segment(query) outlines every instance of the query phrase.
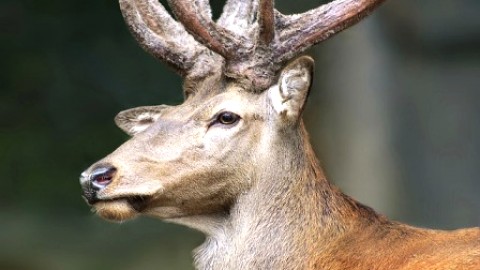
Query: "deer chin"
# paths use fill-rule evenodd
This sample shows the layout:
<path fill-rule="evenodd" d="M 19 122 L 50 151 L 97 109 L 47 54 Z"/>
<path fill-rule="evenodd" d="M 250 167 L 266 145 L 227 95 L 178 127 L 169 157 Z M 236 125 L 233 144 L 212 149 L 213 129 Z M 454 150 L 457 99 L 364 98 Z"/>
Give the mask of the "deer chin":
<path fill-rule="evenodd" d="M 101 200 L 96 202 L 93 206 L 95 213 L 101 217 L 107 220 L 115 222 L 122 222 L 136 217 L 146 208 L 147 198 L 140 196 L 135 196 L 133 197 L 129 197 L 107 200 Z"/>

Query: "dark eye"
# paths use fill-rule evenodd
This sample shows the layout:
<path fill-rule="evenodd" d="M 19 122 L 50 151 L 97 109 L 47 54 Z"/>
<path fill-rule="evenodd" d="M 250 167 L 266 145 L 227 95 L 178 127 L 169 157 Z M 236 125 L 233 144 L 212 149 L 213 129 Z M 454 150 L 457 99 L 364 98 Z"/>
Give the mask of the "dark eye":
<path fill-rule="evenodd" d="M 236 123 L 240 118 L 238 115 L 231 112 L 220 112 L 222 113 L 218 114 L 216 121 L 217 122 L 224 125 L 231 125 Z"/>

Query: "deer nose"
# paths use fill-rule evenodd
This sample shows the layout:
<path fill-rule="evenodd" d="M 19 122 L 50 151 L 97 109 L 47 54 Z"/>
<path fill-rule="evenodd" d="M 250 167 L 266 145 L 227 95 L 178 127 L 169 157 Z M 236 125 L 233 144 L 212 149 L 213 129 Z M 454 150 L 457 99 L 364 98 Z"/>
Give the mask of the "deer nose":
<path fill-rule="evenodd" d="M 108 165 L 104 165 L 93 168 L 93 170 L 88 170 L 82 173 L 80 177 L 80 183 L 82 187 L 84 200 L 85 198 L 88 203 L 92 205 L 98 201 L 97 195 L 97 191 L 102 189 L 109 185 L 112 181 L 117 171 L 115 167 Z"/>
<path fill-rule="evenodd" d="M 90 172 L 86 171 L 81 174 L 80 178 L 80 182 L 83 187 L 93 191 L 97 191 L 102 189 L 109 185 L 112 181 L 115 175 L 117 170 L 115 167 L 108 165 L 101 165 L 103 166 L 96 167 L 92 170 Z"/>
<path fill-rule="evenodd" d="M 107 166 L 98 167 L 94 169 L 91 173 L 89 177 L 91 184 L 92 189 L 97 190 L 103 189 L 111 183 L 115 175 L 117 170 L 112 166 L 107 165 Z"/>

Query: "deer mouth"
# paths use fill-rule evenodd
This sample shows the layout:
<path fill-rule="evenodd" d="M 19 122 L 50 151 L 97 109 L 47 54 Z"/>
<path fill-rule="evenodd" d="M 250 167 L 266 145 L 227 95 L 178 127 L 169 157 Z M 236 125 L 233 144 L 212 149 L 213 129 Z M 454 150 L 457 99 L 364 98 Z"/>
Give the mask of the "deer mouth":
<path fill-rule="evenodd" d="M 86 199 L 88 204 L 92 206 L 92 210 L 98 215 L 103 218 L 112 221 L 119 221 L 119 222 L 131 219 L 140 214 L 146 210 L 151 199 L 151 196 L 141 196 L 135 195 L 133 196 L 125 196 L 113 198 L 103 199 L 98 199 L 90 200 Z"/>
<path fill-rule="evenodd" d="M 94 198 L 90 198 L 87 196 L 82 196 L 87 203 L 91 206 L 93 206 L 98 203 L 106 203 L 113 202 L 124 201 L 128 202 L 133 209 L 139 212 L 141 212 L 146 209 L 151 196 L 133 195 L 135 196 L 126 196 L 111 198 L 104 199 Z"/>
<path fill-rule="evenodd" d="M 134 210 L 138 212 L 143 212 L 147 207 L 151 197 L 149 196 L 134 196 L 126 198 L 127 201 Z"/>

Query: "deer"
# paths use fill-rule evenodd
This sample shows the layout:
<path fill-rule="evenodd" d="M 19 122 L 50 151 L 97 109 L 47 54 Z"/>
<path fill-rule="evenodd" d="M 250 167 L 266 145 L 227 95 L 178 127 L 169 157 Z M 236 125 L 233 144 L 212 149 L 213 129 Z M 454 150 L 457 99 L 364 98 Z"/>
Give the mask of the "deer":
<path fill-rule="evenodd" d="M 194 264 L 197 269 L 423 269 L 480 269 L 480 227 L 450 231 L 419 228 L 393 221 L 346 195 L 328 181 L 311 146 L 302 115 L 313 78 L 314 60 L 302 54 L 308 48 L 323 41 L 360 21 L 382 4 L 384 0 L 335 0 L 300 14 L 284 15 L 274 8 L 274 0 L 227 0 L 219 18 L 214 21 L 208 0 L 168 0 L 169 10 L 156 0 L 119 0 L 120 8 L 129 29 L 143 49 L 172 68 L 183 77 L 184 103 L 174 106 L 163 105 L 137 107 L 120 112 L 115 119 L 117 126 L 131 136 L 125 143 L 82 173 L 80 179 L 84 199 L 97 215 L 107 220 L 121 222 L 141 216 L 153 217 L 192 228 L 206 234 L 205 242 L 194 251 Z"/>

